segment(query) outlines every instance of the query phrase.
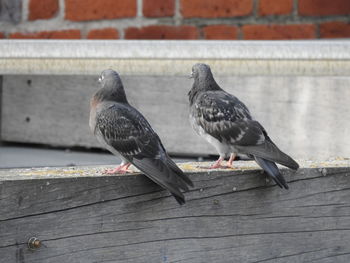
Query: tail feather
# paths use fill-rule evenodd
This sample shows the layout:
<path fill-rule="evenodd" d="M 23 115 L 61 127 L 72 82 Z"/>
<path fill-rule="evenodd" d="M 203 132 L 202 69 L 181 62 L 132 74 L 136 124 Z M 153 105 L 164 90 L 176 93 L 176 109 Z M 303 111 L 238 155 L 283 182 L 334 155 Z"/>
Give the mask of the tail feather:
<path fill-rule="evenodd" d="M 289 189 L 289 188 L 284 178 L 280 172 L 277 166 L 274 162 L 258 157 L 254 156 L 255 161 L 256 161 L 261 168 L 275 181 L 278 186 L 282 188 Z"/>
<path fill-rule="evenodd" d="M 292 158 L 283 152 L 271 141 L 270 140 L 266 140 L 263 144 L 252 146 L 237 146 L 237 147 L 241 153 L 249 154 L 268 160 L 272 162 L 276 162 L 289 168 L 295 170 L 297 170 L 299 167 L 298 163 L 292 159 Z"/>
<path fill-rule="evenodd" d="M 181 197 L 174 194 L 172 194 L 173 196 L 180 205 L 181 205 L 185 204 L 185 200 L 184 197 Z"/>
<path fill-rule="evenodd" d="M 189 190 L 188 185 L 192 186 L 193 184 L 191 180 L 179 169 L 174 171 L 173 167 L 164 162 L 160 159 L 149 158 L 144 158 L 138 159 L 134 158 L 132 161 L 133 165 L 135 166 L 153 181 L 169 191 L 175 198 L 180 205 L 185 204 L 185 199 L 183 194 L 180 189 L 187 191 Z"/>
<path fill-rule="evenodd" d="M 186 183 L 188 185 L 192 187 L 194 187 L 194 185 L 190 178 L 185 174 L 183 172 L 175 163 L 171 158 L 167 156 L 166 162 L 173 171 L 178 175 L 180 179 Z"/>

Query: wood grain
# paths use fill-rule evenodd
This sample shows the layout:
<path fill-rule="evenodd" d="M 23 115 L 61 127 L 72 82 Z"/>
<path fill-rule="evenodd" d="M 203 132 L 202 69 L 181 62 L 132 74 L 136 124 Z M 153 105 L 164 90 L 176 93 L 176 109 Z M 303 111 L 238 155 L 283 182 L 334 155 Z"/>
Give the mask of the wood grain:
<path fill-rule="evenodd" d="M 302 168 L 297 173 L 282 170 L 290 186 L 290 191 L 282 190 L 266 180 L 260 170 L 249 170 L 191 173 L 190 177 L 195 182 L 195 188 L 186 193 L 187 204 L 181 206 L 166 192 L 141 175 L 110 176 L 43 179 L 0 180 L 0 262 L 175 262 L 342 262 L 349 262 L 350 254 L 350 167 Z M 33 252 L 27 249 L 26 241 L 33 236 L 39 238 L 45 245 Z"/>

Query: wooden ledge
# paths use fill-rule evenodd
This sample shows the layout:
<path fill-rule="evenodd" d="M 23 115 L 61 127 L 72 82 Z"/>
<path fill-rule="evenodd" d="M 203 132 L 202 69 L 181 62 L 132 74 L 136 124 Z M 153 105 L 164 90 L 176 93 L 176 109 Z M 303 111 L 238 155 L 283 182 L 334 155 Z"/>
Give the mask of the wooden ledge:
<path fill-rule="evenodd" d="M 128 175 L 136 175 L 141 173 L 135 167 L 131 166 L 131 170 L 135 171 L 135 173 L 130 173 L 122 175 L 118 174 L 112 175 L 107 175 L 103 173 L 104 169 L 113 168 L 115 167 L 112 165 L 102 165 L 100 166 L 82 166 L 60 167 L 20 168 L 22 169 L 0 169 L 0 181 L 15 180 L 43 179 L 64 178 L 98 177 L 110 177 L 115 176 L 120 177 L 124 177 Z M 253 161 L 234 161 L 234 168 L 220 169 L 207 169 L 204 167 L 209 167 L 213 162 L 194 162 L 178 163 L 179 167 L 186 173 L 195 175 L 196 174 L 205 174 L 209 175 L 226 174 L 239 174 L 243 172 L 261 170 L 261 168 Z M 329 168 L 346 167 L 350 167 L 350 158 L 344 158 L 340 157 L 325 161 L 305 160 L 297 160 L 303 170 L 304 169 L 317 168 L 325 170 Z"/>
<path fill-rule="evenodd" d="M 128 175 L 116 176 L 105 176 L 100 173 L 104 167 L 49 168 L 0 170 L 0 253 L 2 262 L 198 262 L 237 262 L 303 262 L 308 261 L 337 262 L 348 262 L 350 246 L 350 169 L 349 160 L 341 159 L 328 162 L 300 162 L 302 168 L 295 172 L 283 169 L 283 173 L 290 186 L 290 190 L 283 190 L 267 180 L 252 162 L 236 162 L 237 170 L 206 171 L 196 168 L 197 163 L 181 164 L 194 182 L 195 187 L 185 194 L 187 203 L 181 206 L 165 191 L 143 176 Z M 35 244 L 29 249 L 27 245 L 29 239 L 42 241 L 41 248 L 35 248 Z"/>

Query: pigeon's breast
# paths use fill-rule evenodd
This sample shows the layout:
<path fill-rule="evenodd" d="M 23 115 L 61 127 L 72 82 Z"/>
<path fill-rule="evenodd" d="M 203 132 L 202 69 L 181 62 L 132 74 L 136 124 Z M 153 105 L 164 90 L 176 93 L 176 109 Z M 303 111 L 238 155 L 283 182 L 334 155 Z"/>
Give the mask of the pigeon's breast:
<path fill-rule="evenodd" d="M 191 111 L 189 116 L 190 122 L 193 128 L 196 132 L 199 135 L 203 138 L 213 146 L 214 146 L 218 153 L 222 156 L 228 156 L 230 153 L 235 152 L 236 152 L 233 146 L 220 141 L 206 132 L 200 125 L 198 125 L 196 120 L 194 116 Z"/>
<path fill-rule="evenodd" d="M 211 135 L 206 132 L 205 131 L 201 126 L 198 126 L 198 134 L 202 137 L 208 142 L 212 145 L 213 145 L 220 155 L 221 156 L 227 157 L 230 153 L 235 152 L 236 152 L 233 146 L 228 144 L 224 142 L 221 142 L 217 139 Z"/>
<path fill-rule="evenodd" d="M 90 101 L 90 109 L 89 124 L 90 130 L 94 133 L 96 125 L 96 116 L 97 108 L 99 101 L 95 98 L 97 97 L 93 96 Z"/>

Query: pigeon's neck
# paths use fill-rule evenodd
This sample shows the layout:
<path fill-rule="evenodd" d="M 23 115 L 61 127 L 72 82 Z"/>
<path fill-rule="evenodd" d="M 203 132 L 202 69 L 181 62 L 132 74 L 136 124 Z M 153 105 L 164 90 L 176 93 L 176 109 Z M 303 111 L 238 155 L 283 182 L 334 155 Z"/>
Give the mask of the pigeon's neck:
<path fill-rule="evenodd" d="M 191 106 L 197 96 L 202 92 L 210 91 L 221 90 L 220 86 L 218 85 L 213 77 L 214 76 L 208 75 L 207 77 L 199 78 L 195 79 L 192 88 L 188 94 L 190 102 Z"/>
<path fill-rule="evenodd" d="M 200 77 L 195 79 L 193 86 L 197 89 L 201 91 L 208 91 L 217 90 L 221 90 L 221 89 L 213 77 L 212 74 L 208 74 L 205 76 L 200 76 Z"/>
<path fill-rule="evenodd" d="M 100 89 L 100 90 L 95 93 L 95 99 L 99 101 L 112 101 L 122 103 L 128 103 L 124 89 L 122 85 L 117 87 L 112 87 L 105 85 Z"/>

